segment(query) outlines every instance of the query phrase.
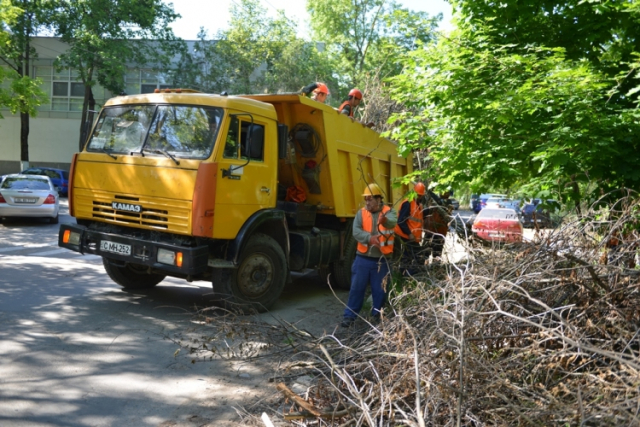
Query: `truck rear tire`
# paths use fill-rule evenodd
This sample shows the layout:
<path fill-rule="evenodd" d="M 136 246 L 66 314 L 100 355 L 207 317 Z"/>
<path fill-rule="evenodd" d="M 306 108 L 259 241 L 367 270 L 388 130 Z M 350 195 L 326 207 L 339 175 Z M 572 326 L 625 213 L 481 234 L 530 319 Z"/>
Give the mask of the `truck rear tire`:
<path fill-rule="evenodd" d="M 124 267 L 115 265 L 109 262 L 109 260 L 103 257 L 103 264 L 106 271 L 110 278 L 116 283 L 126 289 L 147 289 L 155 287 L 159 283 L 167 276 L 158 274 L 150 274 L 146 272 L 147 267 L 141 265 L 131 264 L 126 264 Z"/>
<path fill-rule="evenodd" d="M 357 243 L 351 231 L 351 227 L 347 227 L 348 232 L 345 238 L 344 255 L 343 259 L 335 261 L 331 265 L 331 272 L 330 281 L 331 285 L 341 289 L 349 290 L 351 285 L 351 268 L 356 256 Z"/>
<path fill-rule="evenodd" d="M 249 238 L 239 257 L 238 269 L 214 269 L 212 277 L 212 285 L 215 298 L 228 304 L 230 308 L 251 309 L 261 312 L 267 311 L 277 300 L 281 294 L 285 285 L 288 272 L 286 258 L 284 252 L 278 243 L 272 237 L 259 233 Z"/>

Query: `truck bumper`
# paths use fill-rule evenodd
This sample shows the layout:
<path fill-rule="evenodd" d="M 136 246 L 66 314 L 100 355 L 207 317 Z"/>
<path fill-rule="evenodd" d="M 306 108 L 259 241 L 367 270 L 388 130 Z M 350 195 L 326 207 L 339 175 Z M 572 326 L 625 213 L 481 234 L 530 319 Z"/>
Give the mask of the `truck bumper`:
<path fill-rule="evenodd" d="M 206 272 L 209 252 L 207 246 L 191 247 L 186 247 L 139 239 L 126 236 L 95 231 L 80 225 L 70 224 L 64 224 L 60 226 L 58 246 L 83 254 L 87 253 L 98 255 L 108 259 L 129 263 L 149 266 L 154 269 L 181 275 L 196 275 Z"/>

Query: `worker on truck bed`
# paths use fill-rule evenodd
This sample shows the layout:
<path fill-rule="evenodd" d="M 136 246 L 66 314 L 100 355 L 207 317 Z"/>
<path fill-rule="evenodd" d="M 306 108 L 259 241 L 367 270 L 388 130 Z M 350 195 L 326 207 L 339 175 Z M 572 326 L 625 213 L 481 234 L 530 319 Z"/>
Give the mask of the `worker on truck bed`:
<path fill-rule="evenodd" d="M 424 260 L 420 261 L 421 255 L 421 244 L 423 236 L 424 221 L 423 220 L 423 211 L 426 206 L 426 200 L 425 198 L 426 188 L 423 182 L 419 182 L 414 184 L 414 198 L 408 197 L 401 201 L 398 217 L 398 221 L 394 231 L 397 236 L 400 240 L 395 246 L 401 250 L 401 256 L 402 270 L 408 274 L 412 275 L 416 273 L 418 265 L 424 265 Z"/>
<path fill-rule="evenodd" d="M 338 109 L 340 113 L 348 116 L 354 120 L 354 114 L 355 110 L 360 104 L 362 100 L 363 96 L 362 92 L 358 89 L 355 88 L 350 91 L 348 95 L 348 99 L 343 102 Z M 369 127 L 374 127 L 374 122 L 370 122 L 365 125 Z"/>
<path fill-rule="evenodd" d="M 311 99 L 322 103 L 326 103 L 327 97 L 330 93 L 328 88 L 325 83 L 318 82 L 314 82 L 302 88 L 301 91 L 305 96 L 312 94 Z"/>
<path fill-rule="evenodd" d="M 358 243 L 356 256 L 352 266 L 352 277 L 348 301 L 341 327 L 348 327 L 353 324 L 363 305 L 367 285 L 370 285 L 373 303 L 371 314 L 374 322 L 379 320 L 382 308 L 386 300 L 386 293 L 383 287 L 383 281 L 389 273 L 389 267 L 388 263 L 393 254 L 394 230 L 397 220 L 397 215 L 395 211 L 383 203 L 382 189 L 376 184 L 368 184 L 364 191 L 365 206 L 357 212 L 353 225 L 353 236 Z"/>

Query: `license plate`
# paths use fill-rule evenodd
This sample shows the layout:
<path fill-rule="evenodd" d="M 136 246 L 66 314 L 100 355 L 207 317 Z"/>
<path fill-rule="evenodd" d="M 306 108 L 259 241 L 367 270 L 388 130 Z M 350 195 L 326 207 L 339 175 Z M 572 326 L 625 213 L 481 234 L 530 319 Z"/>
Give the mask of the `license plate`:
<path fill-rule="evenodd" d="M 109 241 L 101 241 L 100 248 L 101 251 L 114 253 L 124 255 L 131 255 L 131 246 L 129 245 L 122 244 Z"/>
<path fill-rule="evenodd" d="M 488 235 L 490 237 L 503 237 L 504 235 L 503 233 L 495 232 L 489 232 Z"/>
<path fill-rule="evenodd" d="M 37 203 L 35 202 L 39 199 L 35 198 L 14 198 L 15 203 Z"/>

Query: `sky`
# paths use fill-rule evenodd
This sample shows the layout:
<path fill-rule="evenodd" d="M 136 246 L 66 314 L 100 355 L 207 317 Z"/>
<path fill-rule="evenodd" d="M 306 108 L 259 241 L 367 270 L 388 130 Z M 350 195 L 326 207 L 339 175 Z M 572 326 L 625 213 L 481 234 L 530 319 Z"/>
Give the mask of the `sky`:
<path fill-rule="evenodd" d="M 222 29 L 226 29 L 229 18 L 229 9 L 232 2 L 237 2 L 237 0 L 166 0 L 167 3 L 173 3 L 175 11 L 183 16 L 172 25 L 175 34 L 185 40 L 196 40 L 200 27 L 204 27 L 208 32 L 210 38 Z M 303 38 L 307 36 L 306 28 L 308 17 L 306 10 L 306 1 L 300 0 L 260 0 L 266 9 L 275 16 L 275 11 L 281 9 L 285 11 L 286 16 L 298 22 L 299 33 Z M 451 17 L 451 6 L 444 0 L 397 0 L 404 7 L 416 11 L 425 11 L 432 17 L 442 12 L 444 17 L 441 29 L 449 29 L 449 24 Z"/>

